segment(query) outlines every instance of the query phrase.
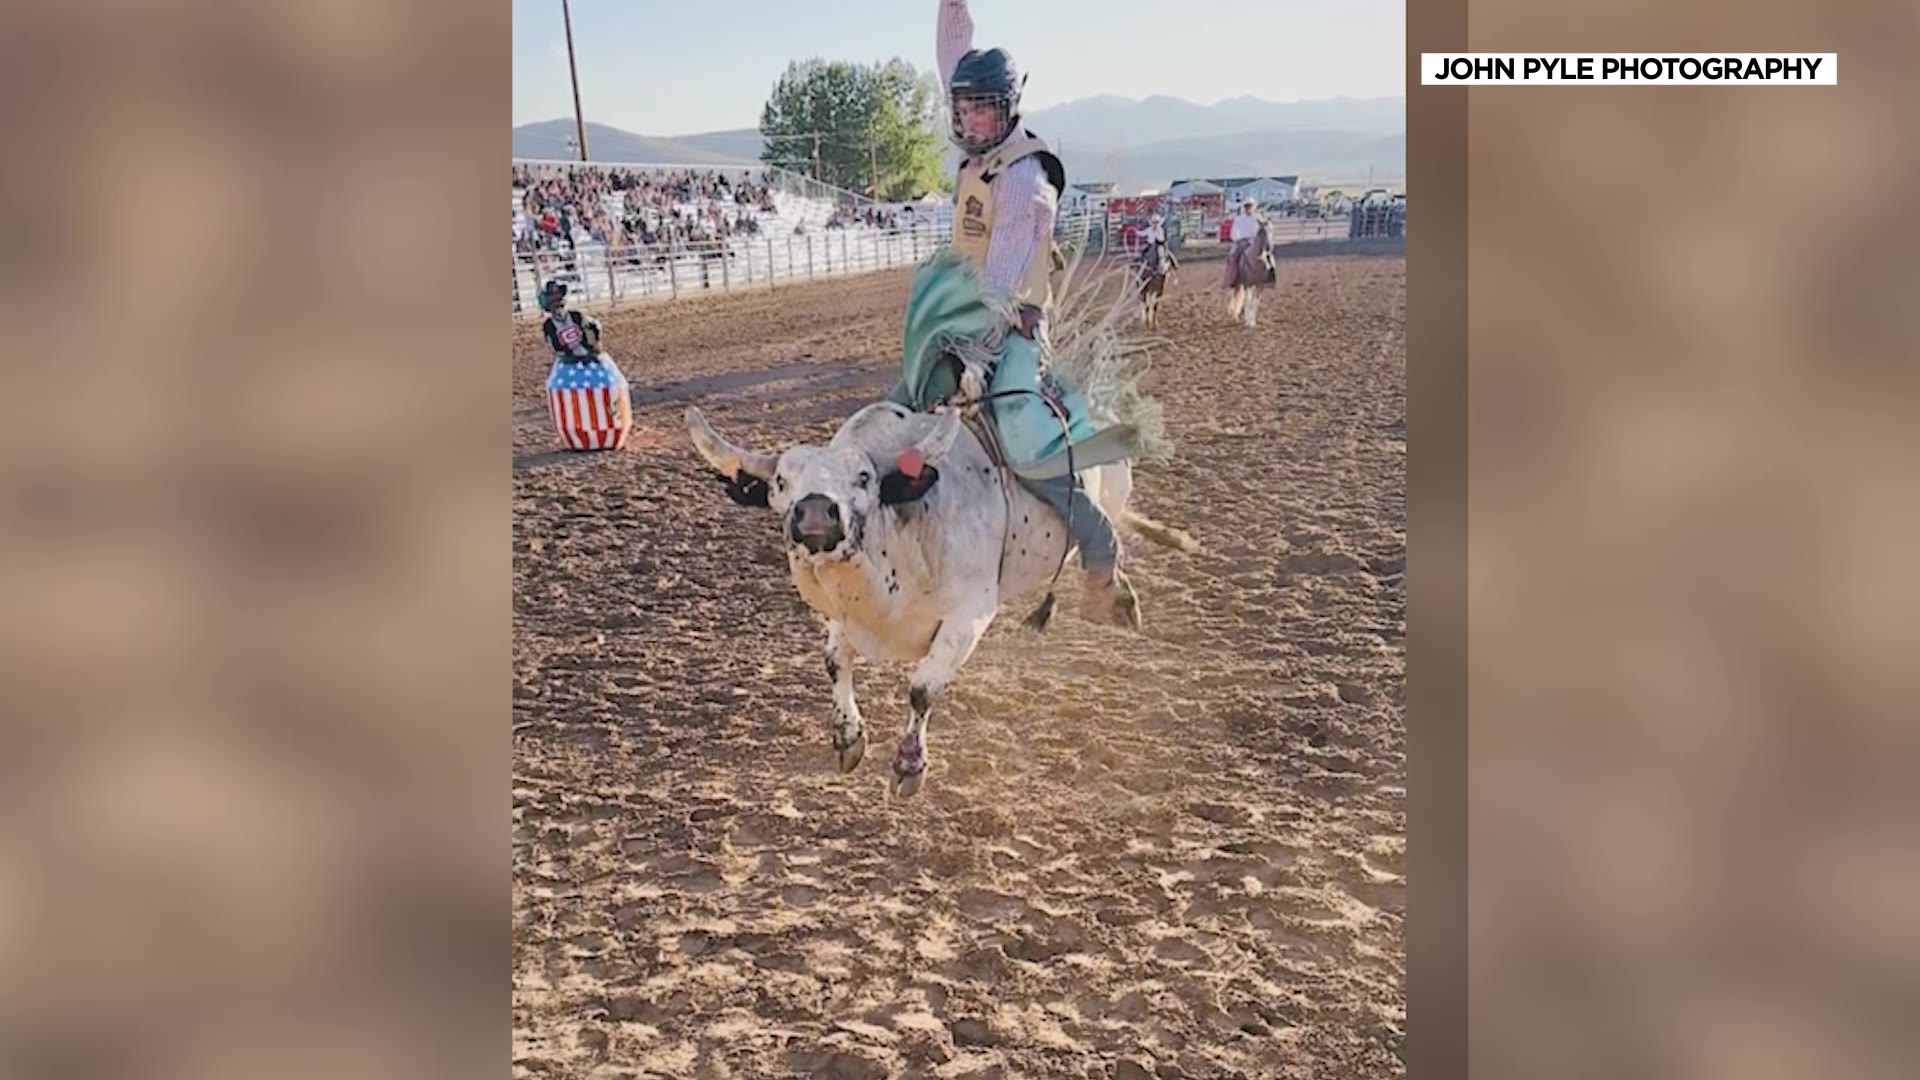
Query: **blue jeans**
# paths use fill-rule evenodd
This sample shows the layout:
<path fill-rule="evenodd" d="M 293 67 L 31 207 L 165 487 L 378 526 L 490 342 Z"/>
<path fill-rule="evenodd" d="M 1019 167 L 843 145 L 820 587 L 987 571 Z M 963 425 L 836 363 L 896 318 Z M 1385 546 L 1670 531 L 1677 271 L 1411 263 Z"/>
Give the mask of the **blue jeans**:
<path fill-rule="evenodd" d="M 1078 545 L 1082 567 L 1087 570 L 1106 569 L 1115 566 L 1118 554 L 1117 540 L 1112 524 L 1106 515 L 1088 496 L 1073 476 L 1063 476 L 1040 480 L 1018 478 L 1021 485 L 1047 503 L 1068 525 Z"/>

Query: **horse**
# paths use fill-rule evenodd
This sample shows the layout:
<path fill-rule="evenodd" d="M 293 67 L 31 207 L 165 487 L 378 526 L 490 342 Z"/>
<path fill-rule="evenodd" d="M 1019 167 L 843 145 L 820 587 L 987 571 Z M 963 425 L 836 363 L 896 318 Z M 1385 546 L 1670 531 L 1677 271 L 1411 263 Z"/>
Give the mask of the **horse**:
<path fill-rule="evenodd" d="M 1157 324 L 1157 306 L 1164 293 L 1168 276 L 1178 268 L 1178 262 L 1161 240 L 1150 240 L 1141 250 L 1135 266 L 1138 293 L 1142 307 L 1143 326 L 1151 328 Z"/>
<path fill-rule="evenodd" d="M 1229 315 L 1251 328 L 1256 325 L 1260 288 L 1273 286 L 1278 275 L 1272 257 L 1270 234 L 1267 223 L 1261 219 L 1256 236 L 1234 241 L 1226 263 L 1224 284 L 1231 292 L 1228 307 Z"/>

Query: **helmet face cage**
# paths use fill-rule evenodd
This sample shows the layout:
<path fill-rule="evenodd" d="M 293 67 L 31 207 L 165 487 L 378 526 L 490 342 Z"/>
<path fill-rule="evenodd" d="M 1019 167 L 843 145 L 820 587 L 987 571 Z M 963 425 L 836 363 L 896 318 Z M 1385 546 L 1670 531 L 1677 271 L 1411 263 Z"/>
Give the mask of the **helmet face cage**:
<path fill-rule="evenodd" d="M 1012 59 L 1002 48 L 970 50 L 961 57 L 948 77 L 948 99 L 951 141 L 969 155 L 982 154 L 1005 140 L 1018 123 L 1020 96 L 1025 83 L 1025 75 L 1019 72 Z M 963 116 L 982 107 L 993 110 L 996 115 L 988 135 L 969 136 Z"/>
<path fill-rule="evenodd" d="M 539 301 L 540 305 L 544 310 L 553 311 L 563 307 L 567 291 L 567 283 L 557 280 L 550 280 L 543 288 L 540 294 Z"/>
<path fill-rule="evenodd" d="M 950 136 L 955 145 L 970 155 L 982 153 L 1002 142 L 1013 128 L 1017 116 L 1019 93 L 974 91 L 962 87 L 956 88 L 950 97 Z M 963 107 L 970 109 L 984 107 L 995 109 L 999 114 L 991 135 L 983 138 L 972 137 L 967 132 L 963 117 Z"/>

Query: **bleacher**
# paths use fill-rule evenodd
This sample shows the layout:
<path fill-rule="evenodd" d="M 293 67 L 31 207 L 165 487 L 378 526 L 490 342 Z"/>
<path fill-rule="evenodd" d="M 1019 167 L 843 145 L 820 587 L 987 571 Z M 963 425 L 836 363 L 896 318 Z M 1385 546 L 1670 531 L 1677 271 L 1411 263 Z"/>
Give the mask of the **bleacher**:
<path fill-rule="evenodd" d="M 515 312 L 532 312 L 539 282 L 552 277 L 568 282 L 572 295 L 585 303 L 677 296 L 690 292 L 721 291 L 909 265 L 932 251 L 950 231 L 950 209 L 902 215 L 900 228 L 878 227 L 857 219 L 861 215 L 898 209 L 776 169 L 723 169 L 710 166 L 622 165 L 597 167 L 663 175 L 720 173 L 732 179 L 746 172 L 765 179 L 773 209 L 723 204 L 728 219 L 743 211 L 755 221 L 759 231 L 709 239 L 673 239 L 611 251 L 607 243 L 592 237 L 588 223 L 572 220 L 571 236 L 536 253 L 514 251 Z M 664 206 L 648 206 L 643 212 L 655 227 L 679 214 L 699 215 L 707 200 L 676 200 Z M 612 221 L 625 219 L 627 191 L 602 192 L 599 206 Z M 517 180 L 510 196 L 517 233 L 533 225 Z M 550 167 L 540 179 L 592 164 L 515 162 Z"/>

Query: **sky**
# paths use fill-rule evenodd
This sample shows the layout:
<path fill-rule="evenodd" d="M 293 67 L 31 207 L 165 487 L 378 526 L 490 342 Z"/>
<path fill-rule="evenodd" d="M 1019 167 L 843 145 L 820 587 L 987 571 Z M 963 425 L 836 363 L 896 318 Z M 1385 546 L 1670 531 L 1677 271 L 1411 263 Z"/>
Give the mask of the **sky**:
<path fill-rule="evenodd" d="M 1375 97 L 1405 94 L 1405 0 L 1262 0 L 1201 6 L 1170 0 L 972 0 L 977 47 L 1005 47 L 1028 74 L 1025 105 L 1032 110 L 1103 93 L 1136 98 L 1164 94 L 1206 104 L 1245 94 L 1278 102 L 1342 96 Z M 814 57 L 868 63 L 900 57 L 924 72 L 934 65 L 935 0 L 570 0 L 573 38 L 584 118 L 638 134 L 663 137 L 756 126 L 770 90 L 790 61 Z M 560 0 L 513 0 L 513 125 L 573 116 Z"/>

